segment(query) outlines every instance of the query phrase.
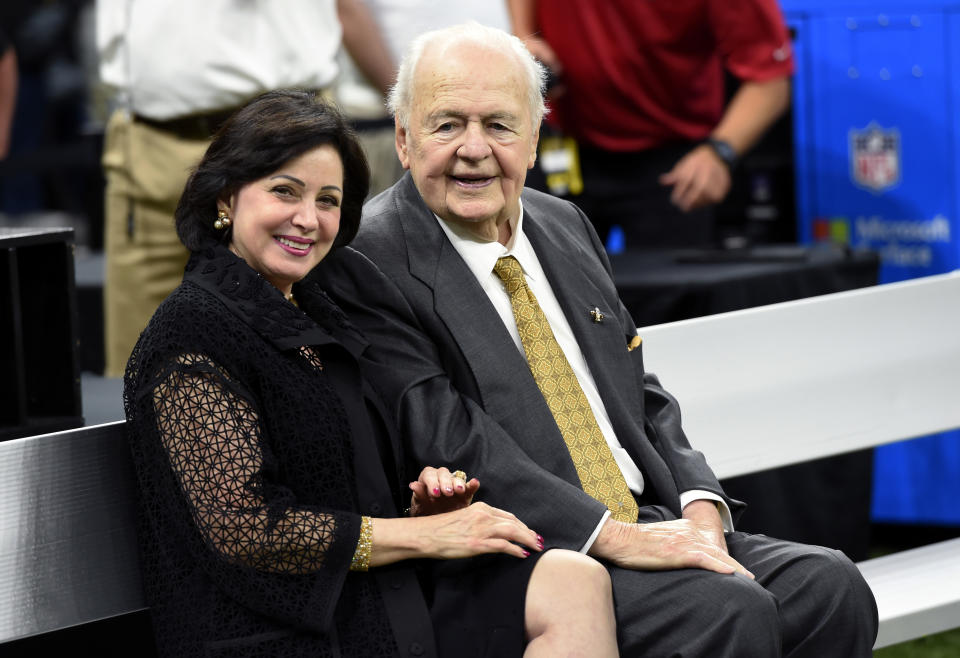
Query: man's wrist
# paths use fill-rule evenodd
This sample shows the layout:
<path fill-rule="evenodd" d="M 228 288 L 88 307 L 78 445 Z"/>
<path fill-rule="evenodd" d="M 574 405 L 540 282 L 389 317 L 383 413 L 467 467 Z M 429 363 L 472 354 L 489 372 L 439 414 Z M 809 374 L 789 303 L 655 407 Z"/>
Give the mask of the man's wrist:
<path fill-rule="evenodd" d="M 705 142 L 725 165 L 731 170 L 735 168 L 739 160 L 739 158 L 736 152 L 729 142 L 715 137 L 708 137 Z"/>
<path fill-rule="evenodd" d="M 585 554 L 590 554 L 590 551 L 600 534 L 611 514 L 609 510 L 606 510 L 593 532 L 584 544 L 580 549 L 579 552 Z"/>
<path fill-rule="evenodd" d="M 726 532 L 733 532 L 734 528 L 732 514 L 726 502 L 718 495 L 712 492 L 701 490 L 689 490 L 681 494 L 680 499 L 681 509 L 685 510 L 688 505 L 694 501 L 703 500 L 715 503 L 718 511 L 720 515 L 720 519 Z"/>
<path fill-rule="evenodd" d="M 620 550 L 624 545 L 629 543 L 626 536 L 633 524 L 627 524 L 616 520 L 611 517 L 604 522 L 596 539 L 586 554 L 591 556 L 615 562 L 620 555 Z"/>
<path fill-rule="evenodd" d="M 691 502 L 684 506 L 682 511 L 685 518 L 691 515 L 707 513 L 711 515 L 715 512 L 720 520 L 721 509 L 720 505 L 717 501 L 706 499 L 698 499 Z"/>

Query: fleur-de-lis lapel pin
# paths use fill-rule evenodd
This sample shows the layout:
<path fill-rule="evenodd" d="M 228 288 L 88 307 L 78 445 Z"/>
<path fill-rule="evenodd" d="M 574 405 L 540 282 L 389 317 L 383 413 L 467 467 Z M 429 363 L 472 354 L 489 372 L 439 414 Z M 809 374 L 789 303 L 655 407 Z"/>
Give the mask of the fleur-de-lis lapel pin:
<path fill-rule="evenodd" d="M 604 315 L 598 307 L 594 307 L 590 312 L 591 317 L 595 323 L 601 323 L 604 319 Z"/>

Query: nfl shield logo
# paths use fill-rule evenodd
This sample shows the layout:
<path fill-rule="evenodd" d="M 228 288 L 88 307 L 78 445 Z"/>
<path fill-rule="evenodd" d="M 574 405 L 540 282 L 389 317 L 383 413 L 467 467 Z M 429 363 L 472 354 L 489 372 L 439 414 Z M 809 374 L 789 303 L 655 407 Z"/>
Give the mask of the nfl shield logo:
<path fill-rule="evenodd" d="M 863 131 L 850 130 L 850 147 L 851 175 L 855 184 L 863 188 L 879 193 L 896 185 L 900 180 L 901 159 L 900 152 L 900 133 L 895 129 L 885 130 L 876 123 L 870 123 Z"/>

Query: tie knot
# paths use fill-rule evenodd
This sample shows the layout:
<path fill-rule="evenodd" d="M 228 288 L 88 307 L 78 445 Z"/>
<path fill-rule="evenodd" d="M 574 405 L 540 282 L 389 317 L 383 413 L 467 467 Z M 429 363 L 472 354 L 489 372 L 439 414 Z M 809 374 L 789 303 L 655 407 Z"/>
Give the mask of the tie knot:
<path fill-rule="evenodd" d="M 522 268 L 514 256 L 506 256 L 498 259 L 493 271 L 507 284 L 509 290 L 513 290 L 519 286 L 525 284 Z"/>
<path fill-rule="evenodd" d="M 526 282 L 524 278 L 522 268 L 514 256 L 506 256 L 498 259 L 498 260 L 493 270 L 504 283 L 508 293 L 513 301 L 521 291 L 526 290 Z"/>

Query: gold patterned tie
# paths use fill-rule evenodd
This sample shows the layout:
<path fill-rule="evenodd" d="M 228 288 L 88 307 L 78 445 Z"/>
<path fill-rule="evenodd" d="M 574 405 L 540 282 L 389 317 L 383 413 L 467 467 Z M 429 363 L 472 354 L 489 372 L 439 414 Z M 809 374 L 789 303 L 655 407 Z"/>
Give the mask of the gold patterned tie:
<path fill-rule="evenodd" d="M 638 506 L 604 438 L 586 397 L 571 367 L 558 343 L 536 298 L 527 285 L 520 265 L 513 256 L 499 258 L 494 271 L 504 282 L 509 295 L 515 319 L 530 370 L 554 417 L 567 446 L 581 482 L 584 491 L 607 506 L 615 519 L 626 522 L 636 522 L 638 515 Z"/>

